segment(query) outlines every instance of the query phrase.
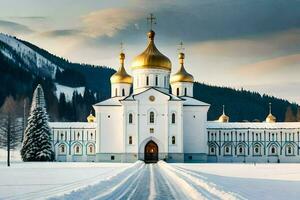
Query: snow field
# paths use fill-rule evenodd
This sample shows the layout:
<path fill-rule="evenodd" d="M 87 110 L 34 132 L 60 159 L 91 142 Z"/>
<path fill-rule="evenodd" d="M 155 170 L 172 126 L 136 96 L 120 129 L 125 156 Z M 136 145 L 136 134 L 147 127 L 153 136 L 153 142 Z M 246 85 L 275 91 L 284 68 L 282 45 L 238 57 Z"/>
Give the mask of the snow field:
<path fill-rule="evenodd" d="M 42 163 L 38 162 L 34 163 L 25 163 L 21 162 L 19 163 L 13 163 L 10 168 L 6 167 L 5 163 L 0 163 L 0 199 L 36 199 L 52 197 L 58 195 L 62 195 L 72 191 L 76 191 L 80 188 L 95 184 L 102 180 L 108 179 L 125 170 L 133 164 L 99 163 Z"/>

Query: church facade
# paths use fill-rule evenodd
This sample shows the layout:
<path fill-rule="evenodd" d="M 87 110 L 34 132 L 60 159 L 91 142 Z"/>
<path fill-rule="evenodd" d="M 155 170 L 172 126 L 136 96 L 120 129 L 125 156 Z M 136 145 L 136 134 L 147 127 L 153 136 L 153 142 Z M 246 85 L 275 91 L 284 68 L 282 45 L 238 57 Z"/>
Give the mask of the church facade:
<path fill-rule="evenodd" d="M 186 71 L 184 64 L 185 56 L 183 52 L 179 52 L 179 70 L 171 75 L 172 66 L 171 61 L 158 50 L 154 42 L 155 32 L 151 30 L 148 34 L 148 44 L 145 50 L 133 60 L 131 67 L 132 76 L 127 73 L 124 65 L 125 53 L 120 54 L 120 66 L 118 70 L 111 78 L 111 98 L 94 105 L 95 117 L 90 115 L 87 122 L 79 122 L 67 123 L 55 122 L 49 123 L 53 133 L 53 144 L 57 161 L 84 161 L 107 162 L 133 162 L 137 160 L 143 160 L 147 162 L 154 162 L 158 160 L 165 160 L 169 162 L 300 162 L 300 143 L 299 139 L 300 123 L 278 123 L 270 111 L 264 123 L 230 123 L 223 109 L 223 113 L 217 121 L 207 121 L 207 115 L 210 105 L 193 98 L 193 76 Z"/>

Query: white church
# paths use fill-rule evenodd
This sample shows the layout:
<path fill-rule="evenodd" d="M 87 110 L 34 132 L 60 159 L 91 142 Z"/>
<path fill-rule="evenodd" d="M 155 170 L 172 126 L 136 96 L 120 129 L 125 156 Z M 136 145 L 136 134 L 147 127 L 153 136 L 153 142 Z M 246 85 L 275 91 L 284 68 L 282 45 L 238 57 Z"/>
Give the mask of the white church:
<path fill-rule="evenodd" d="M 133 60 L 131 67 L 132 76 L 126 72 L 124 64 L 125 54 L 120 53 L 120 66 L 118 70 L 111 78 L 111 98 L 94 105 L 95 116 L 88 116 L 88 122 L 50 122 L 56 161 L 82 161 L 105 162 L 134 162 L 139 159 L 148 162 L 155 162 L 159 160 L 164 160 L 168 162 L 300 162 L 299 150 L 300 146 L 299 134 L 300 130 L 300 123 L 288 123 L 276 122 L 276 117 L 272 115 L 271 108 L 265 122 L 246 123 L 230 122 L 223 109 L 223 113 L 217 121 L 207 121 L 207 115 L 210 105 L 193 98 L 193 76 L 186 71 L 184 64 L 185 55 L 181 52 L 178 57 L 180 67 L 177 72 L 171 74 L 172 64 L 168 57 L 162 54 L 155 45 L 155 32 L 151 29 L 148 33 L 148 44 L 145 50 Z"/>

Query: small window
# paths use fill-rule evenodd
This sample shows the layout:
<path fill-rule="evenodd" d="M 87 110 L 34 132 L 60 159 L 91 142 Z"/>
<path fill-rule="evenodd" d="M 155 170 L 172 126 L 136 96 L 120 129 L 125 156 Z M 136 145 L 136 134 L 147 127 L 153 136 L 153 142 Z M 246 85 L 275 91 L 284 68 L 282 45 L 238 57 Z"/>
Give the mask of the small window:
<path fill-rule="evenodd" d="M 80 153 L 80 148 L 81 147 L 77 146 L 75 148 L 75 153 L 78 154 Z"/>
<path fill-rule="evenodd" d="M 215 151 L 214 147 L 211 147 L 210 150 L 211 153 L 214 153 Z"/>
<path fill-rule="evenodd" d="M 177 88 L 176 93 L 178 97 L 179 95 L 179 88 Z"/>
<path fill-rule="evenodd" d="M 115 89 L 115 96 L 118 96 L 118 93 L 116 92 L 118 92 L 116 87 Z"/>
<path fill-rule="evenodd" d="M 185 88 L 184 91 L 185 96 L 187 96 L 187 88 Z"/>
<path fill-rule="evenodd" d="M 132 136 L 129 136 L 129 143 L 131 146 L 133 142 L 132 141 Z"/>
<path fill-rule="evenodd" d="M 154 123 L 155 119 L 154 120 L 155 116 L 154 118 L 154 112 L 152 111 L 150 112 L 149 121 L 150 123 Z"/>
<path fill-rule="evenodd" d="M 77 140 L 81 139 L 80 138 L 80 133 L 78 131 L 77 136 Z"/>
<path fill-rule="evenodd" d="M 146 80 L 146 84 L 148 87 L 149 83 L 149 77 L 147 75 Z"/>
<path fill-rule="evenodd" d="M 122 89 L 122 96 L 125 96 L 125 89 Z"/>
<path fill-rule="evenodd" d="M 65 153 L 65 145 L 61 145 L 60 150 L 61 153 Z"/>
<path fill-rule="evenodd" d="M 154 128 L 150 128 L 150 133 L 154 133 Z"/>
<path fill-rule="evenodd" d="M 229 151 L 229 147 L 226 147 L 225 150 L 226 153 L 229 153 L 230 149 Z"/>
<path fill-rule="evenodd" d="M 168 86 L 167 85 L 166 81 L 167 82 L 166 80 L 166 76 L 164 76 L 164 87 Z"/>
<path fill-rule="evenodd" d="M 158 86 L 158 76 L 156 76 L 155 79 L 155 85 Z"/>
<path fill-rule="evenodd" d="M 188 159 L 191 160 L 192 160 L 192 156 L 188 156 Z"/>
<path fill-rule="evenodd" d="M 92 154 L 94 153 L 94 146 L 92 144 L 88 146 L 90 147 L 87 149 L 89 149 L 89 153 Z"/>
<path fill-rule="evenodd" d="M 93 133 L 90 134 L 91 140 L 93 140 Z"/>
<path fill-rule="evenodd" d="M 111 157 L 111 160 L 115 160 L 115 156 L 113 154 Z"/>
<path fill-rule="evenodd" d="M 171 119 L 172 118 L 171 120 L 172 124 L 175 124 L 176 120 L 176 116 L 175 113 L 172 113 Z"/>
<path fill-rule="evenodd" d="M 133 114 L 131 112 L 129 115 L 129 124 L 132 124 L 133 122 Z"/>
<path fill-rule="evenodd" d="M 274 154 L 276 153 L 275 147 L 272 147 L 271 149 L 271 153 Z"/>
<path fill-rule="evenodd" d="M 243 152 L 243 147 L 240 147 L 239 149 L 239 153 L 242 154 Z"/>
<path fill-rule="evenodd" d="M 290 146 L 288 148 L 288 154 L 291 154 L 292 152 L 292 150 Z"/>
<path fill-rule="evenodd" d="M 61 140 L 63 140 L 64 136 L 64 134 L 62 132 L 61 134 L 60 137 L 61 135 Z"/>
<path fill-rule="evenodd" d="M 175 136 L 172 136 L 172 144 L 174 145 L 176 142 Z"/>

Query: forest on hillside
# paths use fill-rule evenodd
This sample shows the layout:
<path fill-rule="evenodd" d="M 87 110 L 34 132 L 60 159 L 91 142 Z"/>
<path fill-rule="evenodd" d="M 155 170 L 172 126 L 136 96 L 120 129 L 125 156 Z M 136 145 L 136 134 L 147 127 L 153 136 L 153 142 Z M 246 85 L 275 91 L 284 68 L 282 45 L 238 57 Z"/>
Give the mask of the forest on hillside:
<path fill-rule="evenodd" d="M 14 53 L 14 59 L 13 61 L 6 56 L 0 50 L 0 108 L 4 103 L 6 98 L 10 96 L 19 104 L 23 103 L 25 110 L 28 108 L 35 86 L 40 83 L 43 87 L 47 104 L 47 108 L 51 121 L 85 121 L 87 116 L 92 110 L 92 105 L 110 97 L 110 76 L 116 71 L 111 68 L 84 64 L 74 63 L 54 55 L 28 42 L 19 40 L 20 41 L 51 62 L 63 69 L 56 72 L 55 80 L 22 67 L 26 65 L 22 57 L 17 54 L 4 43 L 0 41 L 0 49 L 5 48 Z M 211 104 L 208 114 L 208 120 L 216 120 L 222 113 L 222 105 L 226 105 L 226 114 L 230 117 L 230 121 L 263 121 L 268 114 L 269 110 L 268 104 L 272 102 L 272 113 L 277 117 L 277 121 L 300 121 L 300 111 L 298 105 L 283 99 L 244 90 L 238 90 L 230 88 L 214 86 L 197 82 L 194 85 L 194 97 L 199 100 Z M 74 91 L 71 99 L 67 99 L 64 93 L 56 96 L 56 83 L 70 87 L 85 87 L 83 94 Z M 33 65 L 36 63 L 29 63 Z"/>

